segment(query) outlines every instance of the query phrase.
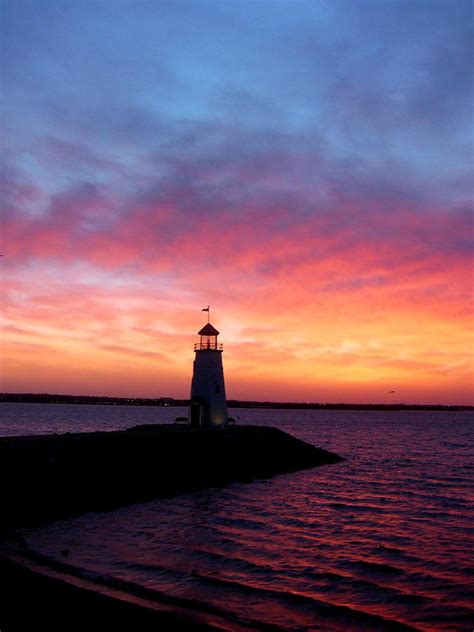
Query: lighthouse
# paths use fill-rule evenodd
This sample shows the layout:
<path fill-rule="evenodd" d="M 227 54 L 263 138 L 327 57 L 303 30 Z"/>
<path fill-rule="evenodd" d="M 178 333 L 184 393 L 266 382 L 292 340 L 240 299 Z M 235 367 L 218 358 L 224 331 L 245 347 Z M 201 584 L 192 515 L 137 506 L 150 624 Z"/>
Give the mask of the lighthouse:
<path fill-rule="evenodd" d="M 194 345 L 195 357 L 194 361 L 188 422 L 194 427 L 216 427 L 228 425 L 228 418 L 222 358 L 223 345 L 217 342 L 218 330 L 209 322 L 199 331 L 200 341 Z"/>

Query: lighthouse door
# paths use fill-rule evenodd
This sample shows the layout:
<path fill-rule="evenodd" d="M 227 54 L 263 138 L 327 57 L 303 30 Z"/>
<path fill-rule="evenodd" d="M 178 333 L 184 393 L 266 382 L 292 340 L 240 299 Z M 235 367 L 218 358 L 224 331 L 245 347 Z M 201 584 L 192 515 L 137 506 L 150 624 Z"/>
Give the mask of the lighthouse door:
<path fill-rule="evenodd" d="M 198 427 L 200 424 L 201 411 L 201 407 L 200 403 L 194 401 L 191 405 L 191 426 L 194 427 Z"/>

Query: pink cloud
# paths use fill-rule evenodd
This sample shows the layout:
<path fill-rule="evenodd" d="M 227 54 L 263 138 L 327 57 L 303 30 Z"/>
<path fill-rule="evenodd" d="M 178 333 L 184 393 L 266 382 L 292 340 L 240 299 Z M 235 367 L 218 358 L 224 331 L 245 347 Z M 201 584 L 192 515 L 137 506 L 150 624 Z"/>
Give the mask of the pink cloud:
<path fill-rule="evenodd" d="M 186 187 L 174 189 L 174 199 L 163 199 L 158 195 L 120 201 L 94 187 L 82 187 L 52 200 L 48 211 L 35 216 L 11 209 L 4 224 L 6 252 L 2 293 L 12 367 L 35 351 L 27 346 L 43 339 L 54 349 L 49 355 L 59 367 L 51 375 L 60 376 L 59 359 L 62 348 L 91 376 L 96 361 L 107 370 L 106 350 L 121 358 L 113 373 L 124 389 L 127 361 L 146 363 L 142 380 L 151 386 L 159 375 L 165 384 L 171 366 L 178 383 L 184 384 L 201 305 L 212 303 L 228 341 L 227 358 L 237 393 L 252 392 L 245 375 L 258 374 L 264 392 L 287 392 L 286 398 L 310 397 L 324 373 L 328 393 L 344 392 L 344 382 L 351 379 L 361 387 L 368 379 L 390 380 L 390 375 L 414 384 L 448 374 L 450 392 L 467 392 L 453 385 L 456 374 L 460 384 L 467 384 L 469 359 L 463 352 L 470 310 L 470 289 L 465 273 L 470 261 L 469 246 L 470 216 L 464 211 L 447 211 L 391 199 L 388 211 L 380 210 L 378 199 L 348 201 L 343 195 L 333 197 L 332 205 L 317 213 L 283 203 L 247 203 L 223 209 L 212 199 L 206 209 L 202 200 L 188 200 Z M 341 354 L 337 349 L 347 337 L 358 342 L 354 352 Z M 382 341 L 378 350 L 370 347 L 373 336 Z M 441 345 L 441 352 L 426 355 L 428 349 Z M 19 338 L 26 330 L 32 335 L 28 342 Z M 398 348 L 406 351 L 406 358 L 397 358 Z M 173 394 L 186 397 L 186 390 Z M 298 387 L 298 376 L 305 376 Z"/>

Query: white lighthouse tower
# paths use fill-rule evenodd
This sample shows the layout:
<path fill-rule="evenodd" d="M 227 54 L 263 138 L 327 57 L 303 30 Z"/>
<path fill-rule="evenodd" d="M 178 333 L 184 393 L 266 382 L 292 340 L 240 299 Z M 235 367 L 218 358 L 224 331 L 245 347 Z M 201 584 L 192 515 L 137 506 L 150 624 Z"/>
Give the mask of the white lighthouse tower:
<path fill-rule="evenodd" d="M 228 417 L 222 359 L 223 345 L 217 342 L 218 332 L 209 321 L 198 333 L 201 342 L 194 344 L 195 357 L 193 368 L 193 373 L 188 421 L 191 425 L 196 427 L 200 426 L 215 427 L 227 425 Z"/>

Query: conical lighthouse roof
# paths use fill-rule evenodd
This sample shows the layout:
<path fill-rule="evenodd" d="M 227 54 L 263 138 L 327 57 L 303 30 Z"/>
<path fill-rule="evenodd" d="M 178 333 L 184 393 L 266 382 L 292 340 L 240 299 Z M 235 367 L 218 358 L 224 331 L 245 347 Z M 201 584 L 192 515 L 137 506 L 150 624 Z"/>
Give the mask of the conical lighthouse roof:
<path fill-rule="evenodd" d="M 215 336 L 219 335 L 220 332 L 216 329 L 209 323 L 207 323 L 198 333 L 198 335 L 203 336 Z"/>

